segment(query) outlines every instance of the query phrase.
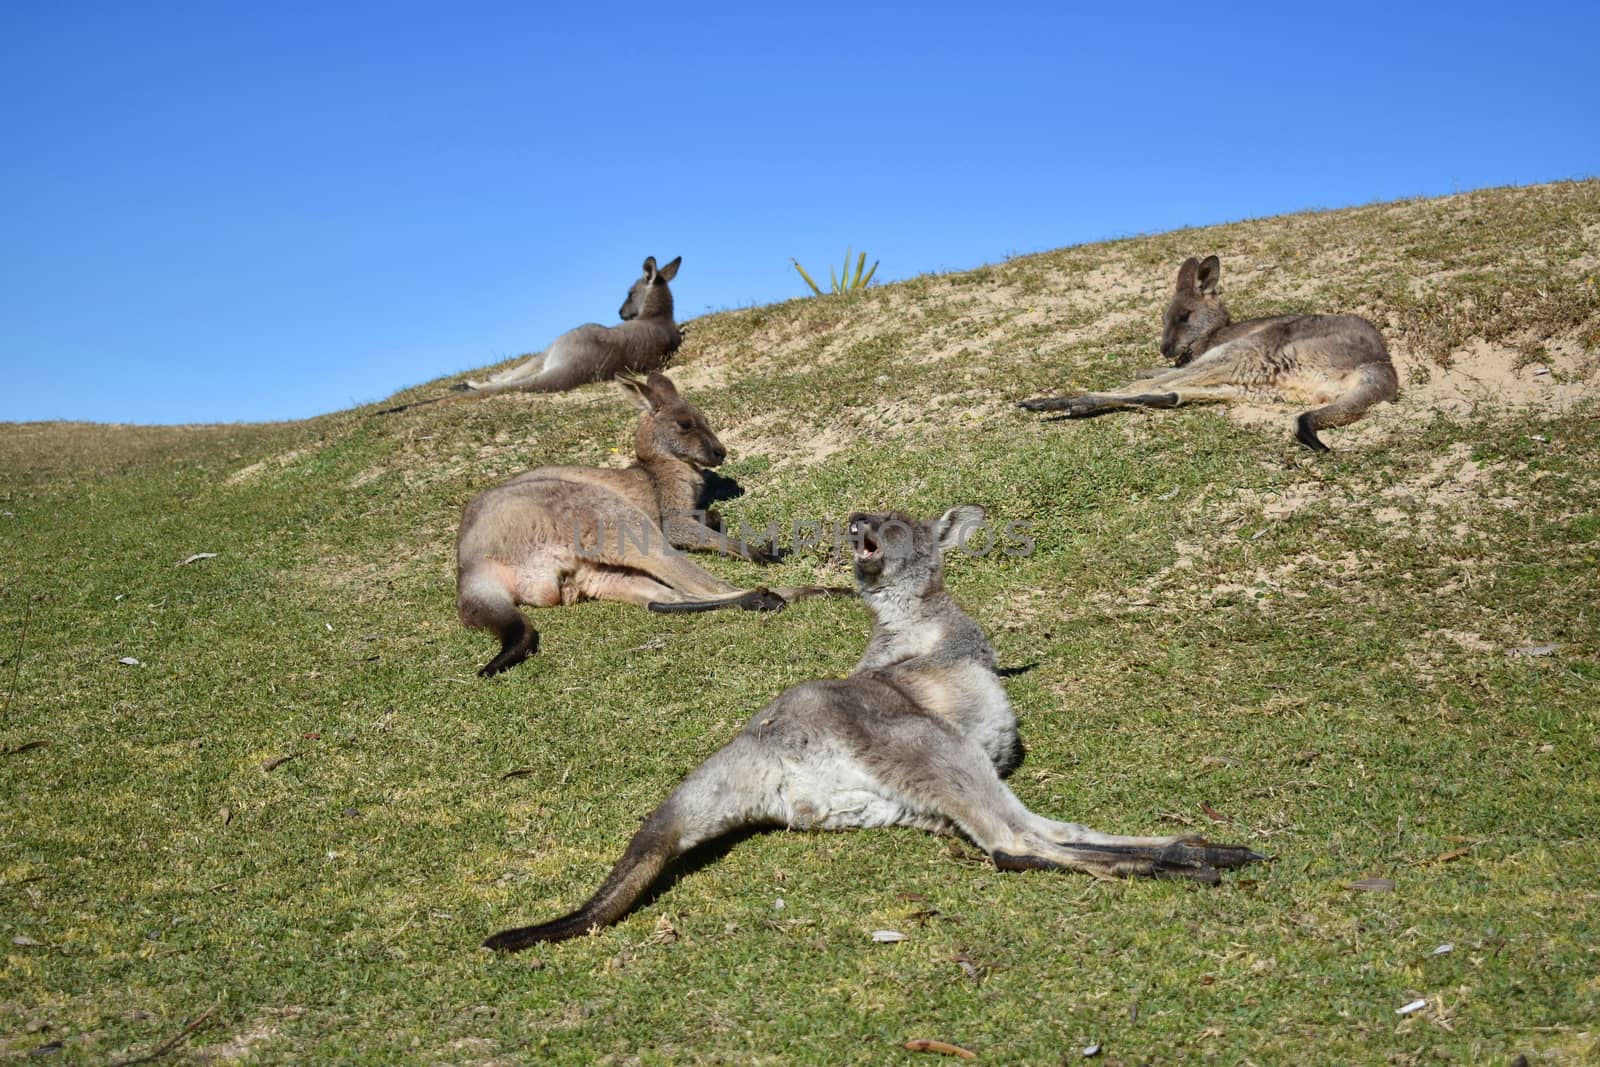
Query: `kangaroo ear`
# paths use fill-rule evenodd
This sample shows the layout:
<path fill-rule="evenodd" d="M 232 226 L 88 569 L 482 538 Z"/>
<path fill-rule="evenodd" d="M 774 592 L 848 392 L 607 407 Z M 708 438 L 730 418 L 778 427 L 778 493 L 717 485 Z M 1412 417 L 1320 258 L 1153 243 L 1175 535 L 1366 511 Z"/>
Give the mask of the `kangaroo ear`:
<path fill-rule="evenodd" d="M 679 395 L 673 382 L 663 374 L 657 371 L 651 371 L 646 380 L 646 387 L 655 399 L 656 406 L 661 406 L 678 399 Z"/>
<path fill-rule="evenodd" d="M 1181 266 L 1177 276 L 1176 289 L 1178 293 L 1185 294 L 1196 291 L 1200 265 L 1199 261 L 1193 257 L 1189 257 Z"/>
<path fill-rule="evenodd" d="M 968 504 L 952 507 L 933 523 L 941 551 L 948 551 L 963 544 L 986 520 L 986 513 L 982 506 Z"/>
<path fill-rule="evenodd" d="M 653 281 L 657 273 L 656 262 L 654 256 L 647 256 L 643 263 L 642 272 L 646 281 Z"/>
<path fill-rule="evenodd" d="M 652 412 L 659 406 L 654 396 L 652 388 L 646 379 L 630 376 L 618 375 L 615 380 L 625 399 L 633 406 L 641 411 Z"/>
<path fill-rule="evenodd" d="M 671 261 L 659 270 L 658 278 L 664 282 L 669 282 L 674 279 L 681 264 L 681 256 Z"/>
<path fill-rule="evenodd" d="M 1220 261 L 1216 255 L 1210 255 L 1198 264 L 1198 287 L 1200 292 L 1205 295 L 1215 295 L 1220 276 Z"/>

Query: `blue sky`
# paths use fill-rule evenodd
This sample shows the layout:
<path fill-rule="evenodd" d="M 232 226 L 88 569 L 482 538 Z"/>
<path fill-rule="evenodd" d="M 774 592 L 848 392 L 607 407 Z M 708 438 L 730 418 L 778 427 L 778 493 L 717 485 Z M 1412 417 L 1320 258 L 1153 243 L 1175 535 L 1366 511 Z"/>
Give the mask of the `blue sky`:
<path fill-rule="evenodd" d="M 402 387 L 535 349 L 582 321 L 610 322 L 644 255 L 685 258 L 675 289 L 680 317 L 802 295 L 789 256 L 822 272 L 851 245 L 881 260 L 880 281 L 966 267 L 1072 243 L 1295 210 L 1592 175 L 1600 171 L 1600 115 L 1594 82 L 1600 4 L 1313 5 L 695 5 L 77 3 L 12 0 L 0 15 L 0 421 L 63 418 L 149 423 L 294 419 L 380 398 Z"/>

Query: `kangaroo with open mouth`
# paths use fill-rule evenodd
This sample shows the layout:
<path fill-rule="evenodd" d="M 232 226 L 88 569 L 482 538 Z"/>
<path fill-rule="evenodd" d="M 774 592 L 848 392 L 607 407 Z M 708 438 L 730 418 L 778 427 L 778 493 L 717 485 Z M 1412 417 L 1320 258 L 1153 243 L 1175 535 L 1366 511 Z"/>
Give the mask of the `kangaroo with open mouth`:
<path fill-rule="evenodd" d="M 694 770 L 645 821 L 602 886 L 583 907 L 546 923 L 503 931 L 487 939 L 485 947 L 506 952 L 574 937 L 618 921 L 636 904 L 670 861 L 697 845 L 740 828 L 851 829 L 901 825 L 970 838 L 1003 870 L 1061 868 L 1110 877 L 1149 876 L 1219 882 L 1219 871 L 1266 858 L 1243 846 L 1213 844 L 1194 837 L 1128 837 L 1102 833 L 1077 824 L 1052 820 L 1029 811 L 1001 780 L 1021 759 L 1015 717 L 995 670 L 996 656 L 981 627 L 960 608 L 944 587 L 943 555 L 985 522 L 984 509 L 965 504 L 924 522 L 894 511 L 850 516 L 856 583 L 875 620 L 864 655 L 848 678 L 806 682 L 783 693 L 754 716 L 734 739 Z"/>

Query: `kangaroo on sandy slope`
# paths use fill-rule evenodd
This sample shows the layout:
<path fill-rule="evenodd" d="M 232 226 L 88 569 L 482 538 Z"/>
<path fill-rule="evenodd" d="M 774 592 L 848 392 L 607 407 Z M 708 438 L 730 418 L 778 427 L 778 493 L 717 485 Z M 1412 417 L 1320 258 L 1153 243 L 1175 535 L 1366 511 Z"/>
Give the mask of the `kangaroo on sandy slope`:
<path fill-rule="evenodd" d="M 1203 261 L 1190 258 L 1180 267 L 1174 296 L 1166 312 L 1160 353 L 1176 366 L 1150 372 L 1128 386 L 1102 393 L 1024 400 L 1018 406 L 1035 411 L 1064 411 L 1067 417 L 1083 417 L 1131 407 L 1165 408 L 1184 403 L 1250 400 L 1310 406 L 1296 421 L 1296 439 L 1314 450 L 1327 451 L 1316 431 L 1351 424 L 1376 403 L 1396 399 L 1399 381 L 1380 333 L 1367 319 L 1351 315 L 1285 315 L 1233 323 L 1217 292 L 1221 264 L 1214 254 Z"/>
<path fill-rule="evenodd" d="M 705 482 L 704 469 L 721 464 L 727 454 L 698 408 L 680 398 L 671 380 L 654 371 L 645 379 L 621 378 L 618 385 L 643 413 L 635 431 L 636 461 L 623 470 L 568 466 L 542 466 L 477 495 L 466 507 L 457 538 L 458 615 L 466 627 L 492 630 L 502 641 L 502 650 L 478 672 L 487 677 L 516 665 L 538 649 L 538 635 L 516 605 L 557 606 L 587 599 L 611 599 L 671 609 L 675 605 L 780 610 L 791 600 L 851 590 L 811 587 L 740 590 L 695 564 L 672 548 L 706 549 L 761 563 L 771 559 L 765 552 L 754 552 L 698 519 L 694 511 Z"/>
<path fill-rule="evenodd" d="M 999 869 L 1064 868 L 1105 876 L 1181 877 L 1214 884 L 1221 869 L 1265 858 L 1246 848 L 1185 837 L 1121 837 L 1046 818 L 1029 811 L 1001 780 L 1021 759 L 1015 717 L 995 671 L 996 655 L 982 630 L 943 589 L 943 554 L 984 523 L 983 509 L 966 504 L 926 522 L 896 512 L 851 515 L 849 530 L 855 549 L 855 578 L 875 621 L 864 655 L 847 678 L 807 682 L 787 691 L 756 714 L 730 743 L 695 769 L 645 821 L 602 886 L 584 906 L 552 922 L 496 933 L 484 945 L 511 952 L 539 942 L 567 939 L 620 920 L 676 855 L 737 828 L 755 826 L 844 829 L 898 825 L 965 835 L 987 852 Z"/>
<path fill-rule="evenodd" d="M 681 344 L 682 333 L 674 320 L 673 300 L 668 285 L 678 272 L 682 257 L 676 258 L 658 270 L 653 256 L 643 262 L 643 276 L 632 285 L 618 315 L 625 321 L 611 328 L 589 322 L 561 335 L 545 351 L 482 381 L 467 380 L 460 388 L 481 395 L 510 391 L 549 392 L 565 391 L 627 371 L 643 374 L 662 368 Z"/>

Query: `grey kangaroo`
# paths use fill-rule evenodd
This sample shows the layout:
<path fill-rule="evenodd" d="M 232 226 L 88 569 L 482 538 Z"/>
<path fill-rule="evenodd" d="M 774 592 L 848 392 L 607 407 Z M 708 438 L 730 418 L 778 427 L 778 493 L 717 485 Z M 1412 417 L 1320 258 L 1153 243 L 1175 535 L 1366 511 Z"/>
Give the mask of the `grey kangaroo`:
<path fill-rule="evenodd" d="M 627 371 L 641 374 L 660 369 L 680 346 L 683 334 L 674 320 L 673 299 L 667 284 L 675 278 L 682 260 L 679 256 L 658 270 L 654 256 L 644 259 L 642 277 L 634 282 L 618 314 L 625 321 L 610 328 L 589 322 L 559 336 L 546 351 L 482 381 L 467 380 L 462 388 L 471 393 L 484 395 L 509 391 L 548 392 L 565 391 Z"/>
<path fill-rule="evenodd" d="M 539 942 L 567 939 L 616 922 L 631 909 L 672 859 L 701 843 L 746 826 L 847 829 L 900 825 L 967 837 L 989 854 L 998 869 L 1061 868 L 1105 876 L 1157 876 L 1217 883 L 1218 871 L 1265 858 L 1245 847 L 1213 844 L 1194 837 L 1122 837 L 1046 818 L 1029 811 L 1001 780 L 1021 759 L 1015 717 L 995 671 L 996 655 L 984 633 L 943 588 L 943 553 L 964 541 L 986 519 L 982 508 L 965 504 L 925 522 L 894 511 L 850 516 L 856 583 L 875 620 L 863 657 L 849 677 L 801 683 L 766 706 L 724 747 L 695 769 L 644 822 L 603 884 L 584 906 L 551 922 L 500 932 L 484 942 L 487 948 L 512 952 Z"/>
<path fill-rule="evenodd" d="M 1165 313 L 1161 352 L 1175 367 L 1150 371 L 1133 383 L 1107 392 L 1023 400 L 1018 406 L 1034 411 L 1063 411 L 1067 417 L 1086 417 L 1117 409 L 1174 407 L 1181 403 L 1216 402 L 1245 399 L 1308 406 L 1296 422 L 1296 439 L 1316 451 L 1328 451 L 1317 431 L 1352 424 L 1376 403 L 1396 399 L 1399 381 L 1380 333 L 1367 319 L 1351 315 L 1284 315 L 1233 323 L 1217 292 L 1221 264 L 1214 254 L 1201 261 L 1190 257 L 1179 269 L 1175 294 Z"/>
<path fill-rule="evenodd" d="M 635 434 L 636 461 L 623 470 L 568 466 L 543 466 L 475 496 L 465 508 L 457 540 L 458 615 L 466 627 L 488 629 L 501 638 L 502 650 L 478 672 L 485 677 L 507 670 L 538 650 L 538 636 L 517 605 L 556 606 L 588 599 L 622 600 L 659 609 L 739 607 L 749 610 L 781 610 L 790 600 L 849 591 L 812 587 L 740 590 L 693 563 L 673 548 L 704 549 L 763 563 L 771 558 L 764 550 L 753 551 L 696 518 L 695 507 L 705 482 L 704 469 L 721 464 L 727 455 L 699 409 L 681 398 L 667 376 L 654 371 L 646 378 L 618 378 L 619 387 L 642 412 Z"/>

